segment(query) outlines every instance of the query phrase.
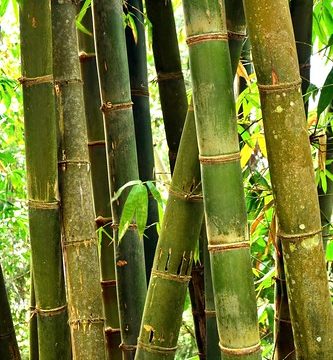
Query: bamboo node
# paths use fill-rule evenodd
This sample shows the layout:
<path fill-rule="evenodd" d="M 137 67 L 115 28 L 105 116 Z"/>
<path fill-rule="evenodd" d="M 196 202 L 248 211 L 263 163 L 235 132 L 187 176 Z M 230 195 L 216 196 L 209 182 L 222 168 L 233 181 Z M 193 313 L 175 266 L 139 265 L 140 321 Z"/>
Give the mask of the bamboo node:
<path fill-rule="evenodd" d="M 213 164 L 220 163 L 235 162 L 240 160 L 241 156 L 240 157 L 240 152 L 236 152 L 234 153 L 226 154 L 207 156 L 199 155 L 199 160 L 201 164 Z"/>
<path fill-rule="evenodd" d="M 97 140 L 95 141 L 89 141 L 88 144 L 89 147 L 98 146 L 105 146 L 105 142 L 106 144 L 105 140 Z"/>
<path fill-rule="evenodd" d="M 53 81 L 54 79 L 52 74 L 48 75 L 47 75 L 31 78 L 25 77 L 23 76 L 17 79 L 23 86 L 29 87 L 35 85 L 46 83 L 53 83 Z"/>
<path fill-rule="evenodd" d="M 237 32 L 229 30 L 228 29 L 227 35 L 228 33 L 228 39 L 231 40 L 237 40 L 241 41 L 245 39 L 247 37 L 246 33 L 242 32 Z"/>
<path fill-rule="evenodd" d="M 169 347 L 163 347 L 155 345 L 143 343 L 142 341 L 138 340 L 138 348 L 141 348 L 149 352 L 158 353 L 171 353 L 176 351 L 177 350 L 177 346 L 168 348 Z"/>
<path fill-rule="evenodd" d="M 196 35 L 194 35 L 187 37 L 186 42 L 188 46 L 191 46 L 202 42 L 211 41 L 228 41 L 228 35 L 227 33 L 217 32 L 213 32 L 211 33 L 207 33 Z"/>
<path fill-rule="evenodd" d="M 107 101 L 102 104 L 101 108 L 100 108 L 103 113 L 107 113 L 112 111 L 116 111 L 128 109 L 131 109 L 133 104 L 132 102 L 127 102 L 114 104 L 109 101 Z"/>
<path fill-rule="evenodd" d="M 120 328 L 118 328 L 106 327 L 105 329 L 105 333 L 108 334 L 120 333 L 121 329 L 120 331 Z"/>
<path fill-rule="evenodd" d="M 281 239 L 281 240 L 293 242 L 299 241 L 318 235 L 322 233 L 322 229 L 318 229 L 320 230 L 316 230 L 308 232 L 292 234 L 287 234 L 280 231 L 278 232 L 277 237 Z"/>
<path fill-rule="evenodd" d="M 214 310 L 205 310 L 207 309 L 204 310 L 206 317 L 216 317 L 216 311 Z"/>
<path fill-rule="evenodd" d="M 87 170 L 88 172 L 90 171 L 90 167 L 91 165 L 90 161 L 86 160 L 74 160 L 66 159 L 64 160 L 58 161 L 58 165 L 62 167 L 61 168 L 64 172 L 66 169 L 68 164 L 69 165 L 77 165 L 79 168 L 84 165 L 87 166 Z"/>
<path fill-rule="evenodd" d="M 67 303 L 63 305 L 62 306 L 51 309 L 43 309 L 36 307 L 32 312 L 32 316 L 35 314 L 46 317 L 50 317 L 58 315 L 63 312 L 67 310 Z"/>
<path fill-rule="evenodd" d="M 115 287 L 117 284 L 117 280 L 102 280 L 101 283 L 102 288 L 113 287 Z"/>
<path fill-rule="evenodd" d="M 103 318 L 98 317 L 96 318 L 92 318 L 80 319 L 76 319 L 70 320 L 68 321 L 69 325 L 77 326 L 84 325 L 89 325 L 95 323 L 100 323 L 104 324 L 105 319 Z"/>
<path fill-rule="evenodd" d="M 276 316 L 274 316 L 275 321 L 277 321 L 285 323 L 291 324 L 291 320 L 289 319 L 283 319 Z"/>
<path fill-rule="evenodd" d="M 108 217 L 98 216 L 95 220 L 97 226 L 100 227 L 110 224 L 111 227 L 112 223 L 112 217 Z"/>
<path fill-rule="evenodd" d="M 82 50 L 79 54 L 79 59 L 81 63 L 93 58 L 96 58 L 96 54 L 94 53 L 87 53 L 83 51 Z"/>
<path fill-rule="evenodd" d="M 234 348 L 230 348 L 223 346 L 220 342 L 219 344 L 220 350 L 224 353 L 230 355 L 247 355 L 252 354 L 261 350 L 261 344 L 259 343 L 249 347 L 239 348 L 241 349 Z"/>
<path fill-rule="evenodd" d="M 172 274 L 167 272 L 163 272 L 158 270 L 152 270 L 152 276 L 154 276 L 167 280 L 183 283 L 189 282 L 191 280 L 191 276 L 187 275 L 180 275 Z"/>
<path fill-rule="evenodd" d="M 0 334 L 0 339 L 11 338 L 9 337 L 15 336 L 15 332 L 14 330 L 3 334 Z"/>
<path fill-rule="evenodd" d="M 63 243 L 64 247 L 75 246 L 79 246 L 84 245 L 86 247 L 93 245 L 98 240 L 95 238 L 91 238 L 93 239 L 84 239 L 69 241 L 63 241 Z"/>
<path fill-rule="evenodd" d="M 139 88 L 135 89 L 131 89 L 131 94 L 132 96 L 145 97 L 149 97 L 149 93 L 148 88 Z"/>
<path fill-rule="evenodd" d="M 288 82 L 272 84 L 258 84 L 258 87 L 261 92 L 265 93 L 278 92 L 284 90 L 282 91 L 294 90 L 300 88 L 302 82 L 301 79 L 299 79 L 292 82 Z"/>
<path fill-rule="evenodd" d="M 121 343 L 119 346 L 120 349 L 125 352 L 126 351 L 127 351 L 131 352 L 136 351 L 137 345 L 134 345 Z"/>
<path fill-rule="evenodd" d="M 244 248 L 249 248 L 250 246 L 250 245 L 249 241 L 239 241 L 241 242 L 229 243 L 221 244 L 211 245 L 213 244 L 208 245 L 208 248 L 209 252 L 220 252 L 237 249 Z"/>
<path fill-rule="evenodd" d="M 171 80 L 176 80 L 183 79 L 183 75 L 182 71 L 179 71 L 175 72 L 158 72 L 157 77 L 157 82 L 159 82 Z"/>
<path fill-rule="evenodd" d="M 174 190 L 170 187 L 168 191 L 169 193 L 178 198 L 185 201 L 193 202 L 197 201 L 201 202 L 203 200 L 203 196 L 200 194 L 196 194 L 184 192 L 176 191 Z"/>
<path fill-rule="evenodd" d="M 59 207 L 59 201 L 51 202 L 42 201 L 29 199 L 28 202 L 28 207 L 34 209 L 58 209 Z"/>

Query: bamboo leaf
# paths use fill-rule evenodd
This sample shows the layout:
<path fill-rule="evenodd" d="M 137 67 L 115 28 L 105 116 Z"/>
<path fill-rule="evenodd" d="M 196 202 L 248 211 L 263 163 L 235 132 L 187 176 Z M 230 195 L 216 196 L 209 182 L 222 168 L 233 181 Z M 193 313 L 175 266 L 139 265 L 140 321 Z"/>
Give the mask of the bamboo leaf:
<path fill-rule="evenodd" d="M 5 13 L 7 9 L 9 1 L 10 0 L 2 0 L 0 6 L 0 17 L 2 17 Z"/>
<path fill-rule="evenodd" d="M 326 260 L 329 261 L 333 261 L 333 241 L 330 241 L 327 246 L 326 251 Z"/>
<path fill-rule="evenodd" d="M 131 186 L 140 184 L 142 183 L 141 180 L 133 180 L 128 182 L 118 189 L 112 198 L 112 202 L 117 200 L 121 195 L 123 191 L 127 188 Z"/>
<path fill-rule="evenodd" d="M 320 171 L 320 177 L 322 190 L 323 190 L 326 195 L 327 189 L 327 181 L 326 176 L 324 171 Z"/>
<path fill-rule="evenodd" d="M 86 34 L 92 36 L 92 33 L 82 24 L 82 20 L 91 4 L 91 0 L 85 0 L 85 2 L 82 7 L 79 13 L 76 18 L 76 25 L 77 29 Z"/>
<path fill-rule="evenodd" d="M 136 185 L 137 189 L 136 200 L 136 210 L 135 215 L 138 232 L 140 238 L 142 238 L 145 230 L 147 221 L 148 213 L 148 194 L 146 186 L 142 184 L 138 185 Z"/>
<path fill-rule="evenodd" d="M 326 109 L 333 99 L 333 67 L 326 78 L 323 88 L 322 87 L 321 92 L 318 104 L 317 111 L 317 116 L 319 120 L 319 118 L 320 114 Z"/>
<path fill-rule="evenodd" d="M 253 150 L 248 144 L 245 144 L 241 150 L 241 166 L 243 169 L 249 160 L 252 154 Z"/>
<path fill-rule="evenodd" d="M 152 181 L 147 181 L 146 184 L 147 186 L 154 198 L 162 207 L 163 209 L 163 201 L 161 196 L 159 192 L 156 187 Z"/>
<path fill-rule="evenodd" d="M 119 227 L 118 232 L 119 230 L 118 241 L 120 241 L 125 234 L 133 220 L 136 210 L 136 204 L 138 200 L 138 194 L 140 194 L 140 190 L 139 188 L 141 184 L 135 184 L 129 193 L 123 208 L 120 220 Z"/>

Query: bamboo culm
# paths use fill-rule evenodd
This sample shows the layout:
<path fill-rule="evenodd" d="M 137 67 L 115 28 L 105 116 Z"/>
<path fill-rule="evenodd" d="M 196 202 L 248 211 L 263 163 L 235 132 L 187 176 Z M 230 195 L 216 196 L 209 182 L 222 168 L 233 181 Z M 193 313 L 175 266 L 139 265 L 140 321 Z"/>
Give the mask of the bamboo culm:
<path fill-rule="evenodd" d="M 91 170 L 96 220 L 97 227 L 99 231 L 100 246 L 101 280 L 104 313 L 105 319 L 105 335 L 109 359 L 116 360 L 122 360 L 122 353 L 119 347 L 121 341 L 116 286 L 114 247 L 112 243 L 111 210 L 108 181 L 106 150 L 104 131 L 103 118 L 100 108 L 100 96 L 94 42 L 93 37 L 80 31 L 79 34 L 79 41 L 81 70 L 85 103 L 85 112 L 86 116 L 89 154 L 91 165 Z M 91 8 L 89 8 L 86 13 L 82 21 L 83 25 L 91 32 L 93 32 Z"/>
<path fill-rule="evenodd" d="M 118 224 L 129 190 L 125 190 L 117 201 L 112 201 L 112 197 L 119 188 L 130 181 L 139 179 L 134 124 L 133 118 L 125 34 L 123 26 L 123 5 L 121 0 L 110 2 L 95 0 L 93 4 L 93 14 L 95 43 L 98 67 L 99 81 L 107 149 L 109 186 L 112 205 L 112 214 L 113 236 L 115 248 L 116 262 L 117 291 L 122 342 L 121 347 L 125 360 L 134 358 L 146 293 L 147 289 L 143 243 L 139 237 L 135 226 L 130 226 L 120 242 L 118 238 Z"/>
<path fill-rule="evenodd" d="M 183 1 L 193 89 L 194 104 L 204 200 L 206 224 L 210 254 L 220 349 L 222 359 L 261 359 L 261 354 L 257 319 L 256 302 L 250 256 L 245 203 L 240 162 L 234 99 L 233 92 L 233 78 L 229 52 L 225 10 L 223 2 L 214 0 L 203 3 L 199 1 L 188 1 Z M 223 190 L 218 190 L 223 181 Z"/>
<path fill-rule="evenodd" d="M 296 359 L 331 359 L 333 352 L 333 313 L 327 279 L 321 231 L 320 213 L 309 140 L 307 132 L 304 106 L 300 88 L 301 84 L 297 54 L 288 1 L 278 0 L 274 2 L 263 0 L 260 3 L 254 0 L 244 0 L 244 5 L 252 48 L 254 65 L 256 69 L 262 109 L 269 165 L 278 221 L 278 237 L 281 239 L 290 312 L 296 352 Z"/>
<path fill-rule="evenodd" d="M 72 344 L 72 359 L 105 359 L 104 330 L 104 321 L 100 283 L 99 259 L 91 178 L 91 165 L 89 159 L 83 90 L 78 53 L 78 42 L 75 22 L 77 9 L 73 1 L 52 0 L 52 10 L 54 73 L 57 108 L 57 114 L 59 121 L 59 168 L 61 203 L 62 207 L 63 244 L 66 275 L 67 293 Z"/>

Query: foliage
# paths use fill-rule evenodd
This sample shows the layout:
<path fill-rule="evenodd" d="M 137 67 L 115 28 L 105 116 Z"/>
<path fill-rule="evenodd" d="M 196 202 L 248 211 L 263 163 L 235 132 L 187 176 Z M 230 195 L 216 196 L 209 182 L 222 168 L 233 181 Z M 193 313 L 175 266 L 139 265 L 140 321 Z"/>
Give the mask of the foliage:
<path fill-rule="evenodd" d="M 12 1 L 1 2 L 0 13 L 1 19 L 0 42 L 0 51 L 2 55 L 0 61 L 0 124 L 1 128 L 0 139 L 0 257 L 7 288 L 19 345 L 22 350 L 22 359 L 27 358 L 27 331 L 27 322 L 29 290 L 29 266 L 28 227 L 26 199 L 23 126 L 22 99 L 21 90 L 16 79 L 20 77 L 19 58 L 19 39 L 17 19 L 17 3 Z"/>

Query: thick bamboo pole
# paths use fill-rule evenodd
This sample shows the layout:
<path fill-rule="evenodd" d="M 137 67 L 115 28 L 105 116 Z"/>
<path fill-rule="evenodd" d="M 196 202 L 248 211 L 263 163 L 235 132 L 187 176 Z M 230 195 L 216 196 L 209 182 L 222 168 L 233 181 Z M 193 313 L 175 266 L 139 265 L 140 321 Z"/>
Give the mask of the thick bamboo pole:
<path fill-rule="evenodd" d="M 96 220 L 98 228 L 103 227 L 103 231 L 99 235 L 101 240 L 100 244 L 101 280 L 103 302 L 105 321 L 105 334 L 109 358 L 113 360 L 118 360 L 122 359 L 122 353 L 119 347 L 121 341 L 117 299 L 116 284 L 114 247 L 112 243 L 111 209 L 108 182 L 106 150 L 103 120 L 102 114 L 100 110 L 100 96 L 94 42 L 93 37 L 80 31 L 79 34 L 79 41 L 81 70 L 85 103 L 85 112 L 86 116 L 89 154 L 91 165 L 91 170 Z M 82 22 L 86 29 L 93 33 L 91 7 L 86 12 Z"/>
<path fill-rule="evenodd" d="M 63 229 L 63 241 L 69 309 L 69 322 L 71 330 L 73 359 L 97 359 L 101 360 L 105 358 L 104 333 L 103 329 L 104 325 L 100 284 L 99 264 L 92 189 L 89 157 L 83 91 L 78 54 L 78 42 L 75 23 L 76 5 L 73 1 L 52 0 L 52 9 L 54 72 L 60 142 L 59 151 L 59 174 L 61 182 L 61 194 Z"/>
<path fill-rule="evenodd" d="M 300 74 L 302 81 L 301 88 L 303 96 L 305 94 L 310 83 L 310 73 L 311 63 L 310 63 L 312 51 L 312 42 L 313 0 L 290 0 L 290 9 L 296 43 L 296 47 L 297 51 Z M 306 116 L 308 112 L 308 102 L 303 106 L 305 106 Z"/>
<path fill-rule="evenodd" d="M 149 286 L 135 360 L 162 360 L 174 359 L 188 282 L 190 278 L 194 251 L 199 235 L 203 212 L 202 207 L 199 166 L 196 155 L 198 150 L 195 135 L 195 129 L 193 109 L 189 108 L 187 117 L 170 189 L 169 195 L 153 266 L 152 274 Z"/>
<path fill-rule="evenodd" d="M 145 33 L 143 7 L 142 0 L 128 0 L 126 4 L 127 11 L 132 16 L 135 26 L 137 38 L 135 39 L 131 28 L 127 27 L 125 32 L 126 36 L 127 49 L 132 100 L 133 104 L 133 112 L 137 149 L 139 177 L 143 181 L 154 180 L 155 177 L 153 145 L 151 124 L 149 98 L 148 85 L 147 63 Z M 156 225 L 158 221 L 158 212 L 157 203 L 153 196 L 149 196 L 148 201 L 148 211 L 147 228 L 144 234 L 144 245 L 147 283 L 149 282 L 158 236 Z"/>
<path fill-rule="evenodd" d="M 9 304 L 7 294 L 6 288 L 1 266 L 0 267 L 0 359 L 7 360 L 21 360 L 21 358 L 16 338 L 15 331 L 13 323 Z"/>
<path fill-rule="evenodd" d="M 187 101 L 185 85 L 182 70 L 175 23 L 173 12 L 172 2 L 163 0 L 145 0 L 147 15 L 152 27 L 152 37 L 153 51 L 161 104 L 169 152 L 170 169 L 172 174 L 174 168 L 179 145 L 188 106 Z"/>
<path fill-rule="evenodd" d="M 32 263 L 36 304 L 35 312 L 38 324 L 38 346 L 40 359 L 70 359 L 70 347 L 67 309 L 63 271 L 61 245 L 61 233 L 59 213 L 58 177 L 57 160 L 57 130 L 55 110 L 53 79 L 52 45 L 50 1 L 46 1 L 41 4 L 31 1 L 25 1 L 20 8 L 21 44 L 22 76 L 24 111 L 27 176 L 30 239 L 32 254 Z"/>
<path fill-rule="evenodd" d="M 244 0 L 245 10 L 253 52 L 254 64 L 256 68 L 260 93 L 269 163 L 279 225 L 278 235 L 281 240 L 285 267 L 288 296 L 297 359 L 331 359 L 333 351 L 333 313 L 328 286 L 321 233 L 320 214 L 309 141 L 306 126 L 305 115 L 300 88 L 301 82 L 288 1 L 284 0 L 271 1 L 263 0 L 260 3 L 254 0 Z"/>
<path fill-rule="evenodd" d="M 233 80 L 228 45 L 228 39 L 224 5 L 221 1 L 214 0 L 203 3 L 197 0 L 184 0 L 184 6 L 187 40 L 189 47 L 197 132 L 203 189 L 206 223 L 211 262 L 216 311 L 220 341 L 221 355 L 223 359 L 245 358 L 250 359 L 260 359 L 260 344 L 257 321 L 256 303 L 250 257 L 245 204 L 241 173 L 233 88 Z M 219 274 L 223 270 L 223 277 Z"/>
<path fill-rule="evenodd" d="M 121 0 L 109 2 L 96 0 L 93 3 L 93 16 L 95 32 L 95 43 L 98 62 L 98 68 L 106 141 L 108 156 L 108 168 L 110 193 L 112 197 L 119 188 L 128 182 L 139 178 L 137 160 L 134 124 L 133 119 L 125 35 L 123 25 L 123 9 Z M 118 200 L 112 202 L 112 217 L 114 233 L 114 241 L 116 248 L 116 260 L 117 286 L 122 342 L 121 346 L 126 360 L 134 358 L 146 293 L 146 281 L 143 242 L 139 238 L 135 226 L 130 226 L 123 238 L 119 242 L 118 235 L 118 224 L 128 193 L 128 189 L 122 193 Z"/>

